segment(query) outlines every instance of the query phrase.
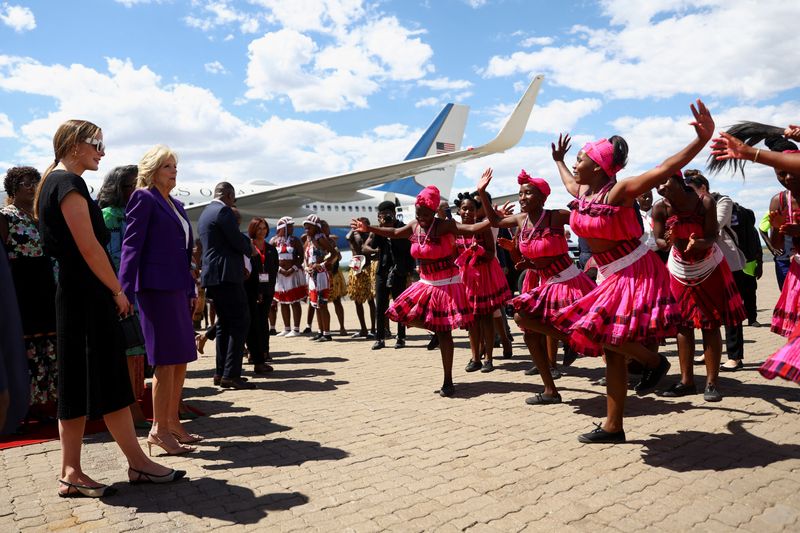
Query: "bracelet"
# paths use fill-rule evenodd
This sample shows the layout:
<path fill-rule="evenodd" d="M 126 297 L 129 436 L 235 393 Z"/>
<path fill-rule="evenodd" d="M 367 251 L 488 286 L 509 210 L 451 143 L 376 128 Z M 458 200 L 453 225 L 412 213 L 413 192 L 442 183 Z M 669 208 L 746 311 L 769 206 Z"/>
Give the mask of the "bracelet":
<path fill-rule="evenodd" d="M 757 149 L 755 153 L 753 161 L 754 163 L 757 162 L 758 157 L 760 152 L 760 149 Z"/>
<path fill-rule="evenodd" d="M 112 292 L 112 296 L 115 298 L 123 294 L 123 289 L 121 289 L 117 292 Z"/>

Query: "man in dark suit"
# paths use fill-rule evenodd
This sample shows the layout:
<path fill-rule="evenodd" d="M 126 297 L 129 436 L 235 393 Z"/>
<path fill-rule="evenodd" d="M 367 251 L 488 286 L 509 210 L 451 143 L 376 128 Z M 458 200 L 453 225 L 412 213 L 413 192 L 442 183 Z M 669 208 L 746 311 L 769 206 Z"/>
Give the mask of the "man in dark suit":
<path fill-rule="evenodd" d="M 235 190 L 229 182 L 221 182 L 215 186 L 214 198 L 203 211 L 197 223 L 203 247 L 203 255 L 201 275 L 201 284 L 214 302 L 217 314 L 216 363 L 215 383 L 225 388 L 252 389 L 253 385 L 245 381 L 241 375 L 244 346 L 250 319 L 246 294 L 244 288 L 245 271 L 244 257 L 253 255 L 253 247 L 249 238 L 240 232 L 232 208 L 235 203 Z"/>

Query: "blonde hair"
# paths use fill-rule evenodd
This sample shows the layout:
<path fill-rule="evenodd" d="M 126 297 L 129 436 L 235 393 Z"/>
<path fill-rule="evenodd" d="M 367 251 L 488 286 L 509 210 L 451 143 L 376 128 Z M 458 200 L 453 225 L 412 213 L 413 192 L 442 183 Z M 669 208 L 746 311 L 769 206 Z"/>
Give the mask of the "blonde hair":
<path fill-rule="evenodd" d="M 34 200 L 34 215 L 38 219 L 38 209 L 40 192 L 45 183 L 48 176 L 53 170 L 71 151 L 75 151 L 77 146 L 88 139 L 93 139 L 102 130 L 98 126 L 88 121 L 75 119 L 71 119 L 61 124 L 58 128 L 53 138 L 54 156 L 54 161 L 45 171 L 37 188 Z"/>
<path fill-rule="evenodd" d="M 137 188 L 153 188 L 153 179 L 161 165 L 170 157 L 174 159 L 177 164 L 178 160 L 177 154 L 166 145 L 156 145 L 145 153 L 142 157 L 138 165 L 138 171 Z"/>

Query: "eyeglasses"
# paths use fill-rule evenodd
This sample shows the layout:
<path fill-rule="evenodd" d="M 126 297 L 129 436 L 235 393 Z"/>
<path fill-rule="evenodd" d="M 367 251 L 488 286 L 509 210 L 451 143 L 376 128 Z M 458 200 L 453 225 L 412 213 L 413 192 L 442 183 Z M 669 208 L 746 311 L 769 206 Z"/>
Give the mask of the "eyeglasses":
<path fill-rule="evenodd" d="M 100 139 L 92 138 L 88 138 L 84 140 L 84 142 L 91 145 L 94 145 L 98 153 L 100 152 L 104 152 L 105 145 L 103 141 Z"/>
<path fill-rule="evenodd" d="M 40 180 L 24 180 L 19 183 L 20 187 L 24 187 L 30 189 L 35 188 L 38 184 Z"/>

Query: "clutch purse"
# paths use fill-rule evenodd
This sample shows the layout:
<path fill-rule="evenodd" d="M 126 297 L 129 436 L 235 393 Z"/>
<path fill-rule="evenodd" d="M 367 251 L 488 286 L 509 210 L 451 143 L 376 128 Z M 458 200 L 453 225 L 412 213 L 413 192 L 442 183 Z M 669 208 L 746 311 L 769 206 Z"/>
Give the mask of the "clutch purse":
<path fill-rule="evenodd" d="M 129 349 L 140 346 L 144 344 L 144 339 L 139 320 L 138 315 L 132 313 L 120 319 L 119 322 L 124 339 L 124 344 L 126 349 Z"/>

